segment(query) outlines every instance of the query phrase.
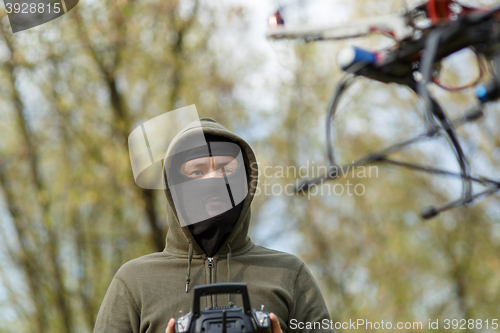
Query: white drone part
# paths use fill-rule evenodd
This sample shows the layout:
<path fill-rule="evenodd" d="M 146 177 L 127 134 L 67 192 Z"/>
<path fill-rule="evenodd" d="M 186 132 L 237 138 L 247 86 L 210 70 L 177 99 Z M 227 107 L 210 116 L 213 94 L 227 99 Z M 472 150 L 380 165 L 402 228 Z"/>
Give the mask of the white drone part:
<path fill-rule="evenodd" d="M 318 39 L 327 40 L 344 39 L 358 37 L 367 35 L 374 31 L 381 31 L 390 33 L 394 35 L 395 39 L 399 41 L 409 36 L 407 17 L 399 15 L 389 15 L 380 17 L 367 19 L 356 22 L 335 25 L 315 26 L 303 26 L 289 27 L 282 25 L 277 25 L 272 27 L 266 32 L 266 37 L 272 39 Z"/>
<path fill-rule="evenodd" d="M 349 67 L 354 62 L 355 58 L 355 52 L 354 48 L 350 47 L 347 47 L 338 52 L 337 57 L 337 62 L 340 68 L 343 69 Z"/>

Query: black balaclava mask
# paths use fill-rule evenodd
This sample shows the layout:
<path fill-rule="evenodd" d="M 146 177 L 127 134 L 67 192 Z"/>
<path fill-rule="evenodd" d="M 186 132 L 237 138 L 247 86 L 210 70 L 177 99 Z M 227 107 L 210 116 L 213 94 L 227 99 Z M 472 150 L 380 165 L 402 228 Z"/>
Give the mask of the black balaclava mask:
<path fill-rule="evenodd" d="M 189 226 L 189 229 L 196 241 L 209 257 L 214 256 L 231 233 L 235 224 L 239 217 L 244 203 L 242 202 L 233 208 L 220 215 Z"/>
<path fill-rule="evenodd" d="M 186 150 L 174 155 L 169 172 L 170 179 L 168 184 L 171 188 L 178 215 L 181 220 L 181 225 L 187 225 L 191 233 L 204 252 L 209 256 L 214 256 L 231 233 L 241 213 L 244 199 L 248 192 L 246 173 L 245 167 L 240 148 L 236 143 L 224 138 L 206 135 L 207 145 Z M 180 172 L 181 167 L 185 162 L 205 157 L 212 157 L 216 160 L 218 156 L 232 156 L 238 163 L 236 168 L 214 164 L 218 177 L 206 178 L 193 178 Z"/>

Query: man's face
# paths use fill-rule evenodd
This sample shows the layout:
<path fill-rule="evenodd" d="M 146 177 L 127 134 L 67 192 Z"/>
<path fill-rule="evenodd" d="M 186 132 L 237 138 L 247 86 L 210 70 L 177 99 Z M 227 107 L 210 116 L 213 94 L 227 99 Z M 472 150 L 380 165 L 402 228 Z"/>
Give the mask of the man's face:
<path fill-rule="evenodd" d="M 198 179 L 217 178 L 221 178 L 225 176 L 229 176 L 235 172 L 238 166 L 238 160 L 232 156 L 226 155 L 203 157 L 189 160 L 183 163 L 180 168 L 180 172 L 187 177 Z M 203 204 L 207 213 L 212 217 L 222 214 L 232 208 L 231 202 L 226 199 L 219 196 L 214 196 L 204 201 Z"/>
<path fill-rule="evenodd" d="M 248 180 L 241 148 L 236 143 L 221 141 L 206 141 L 206 145 L 200 144 L 199 140 L 190 141 L 186 139 L 176 148 L 173 154 L 167 156 L 165 168 L 166 172 L 165 176 L 178 214 L 181 226 L 187 226 L 210 219 L 214 222 L 223 220 L 229 215 L 234 214 L 236 208 L 248 195 Z"/>

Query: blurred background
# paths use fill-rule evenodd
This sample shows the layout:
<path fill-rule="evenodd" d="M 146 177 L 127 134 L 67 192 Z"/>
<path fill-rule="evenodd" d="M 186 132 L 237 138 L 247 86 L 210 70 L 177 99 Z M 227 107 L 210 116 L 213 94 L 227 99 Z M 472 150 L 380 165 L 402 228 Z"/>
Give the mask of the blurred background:
<path fill-rule="evenodd" d="M 376 177 L 346 177 L 335 182 L 364 185 L 364 195 L 320 195 L 301 197 L 264 191 L 263 183 L 285 186 L 299 179 L 294 173 L 274 174 L 280 168 L 305 166 L 310 170 L 325 165 L 325 114 L 333 91 L 342 75 L 335 61 L 337 52 L 348 44 L 376 50 L 394 44 L 383 35 L 340 42 L 305 43 L 298 41 L 271 42 L 265 39 L 268 17 L 277 8 L 273 1 L 123 0 L 82 0 L 71 12 L 53 21 L 13 35 L 3 5 L 0 12 L 0 332 L 91 332 L 100 304 L 115 271 L 128 260 L 163 249 L 166 232 L 164 191 L 144 190 L 134 184 L 126 139 L 134 128 L 153 117 L 195 103 L 200 117 L 211 117 L 252 143 L 261 168 L 269 167 L 267 175 L 260 174 L 261 194 L 254 199 L 251 237 L 258 244 L 293 253 L 305 261 L 318 281 L 334 321 L 422 321 L 426 332 L 428 319 L 494 319 L 500 317 L 500 195 L 489 197 L 467 207 L 456 208 L 423 223 L 418 210 L 430 204 L 442 204 L 460 196 L 460 181 L 379 165 Z M 368 152 L 424 131 L 421 105 L 407 88 L 359 79 L 343 99 L 335 126 L 335 147 L 341 161 L 348 163 Z M 365 17 L 403 12 L 403 2 L 398 0 L 282 1 L 290 24 L 340 23 Z M 485 118 L 458 130 L 474 172 L 500 179 L 500 114 L 498 104 L 488 104 Z M 403 159 L 456 171 L 458 166 L 445 139 L 426 141 L 398 155 Z M 479 71 L 472 52 L 462 51 L 444 61 L 442 79 L 457 86 L 473 80 Z M 475 105 L 473 89 L 452 93 L 433 87 L 433 92 L 451 117 L 457 117 Z M 468 1 L 472 5 L 497 6 L 495 1 Z"/>

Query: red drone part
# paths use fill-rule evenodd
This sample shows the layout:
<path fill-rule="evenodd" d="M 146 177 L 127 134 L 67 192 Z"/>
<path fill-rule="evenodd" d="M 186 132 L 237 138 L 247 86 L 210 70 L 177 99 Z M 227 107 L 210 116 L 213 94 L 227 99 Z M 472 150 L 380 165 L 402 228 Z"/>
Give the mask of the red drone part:
<path fill-rule="evenodd" d="M 430 18 L 433 25 L 440 24 L 438 23 L 449 21 L 451 16 L 453 13 L 450 6 L 453 2 L 452 0 L 429 0 L 426 2 L 426 6 L 427 16 Z"/>
<path fill-rule="evenodd" d="M 278 10 L 269 18 L 269 25 L 270 27 L 283 26 L 284 24 L 284 19 L 282 16 L 281 12 Z"/>
<path fill-rule="evenodd" d="M 474 11 L 478 10 L 483 11 L 488 10 L 488 8 L 482 7 L 477 7 L 477 8 L 465 6 L 453 0 L 427 0 L 425 5 L 428 18 L 430 18 L 433 25 L 437 25 L 441 23 L 445 23 L 450 21 L 455 14 L 459 14 L 460 17 Z M 452 10 L 452 4 L 460 5 L 461 9 L 460 13 L 457 13 Z"/>

